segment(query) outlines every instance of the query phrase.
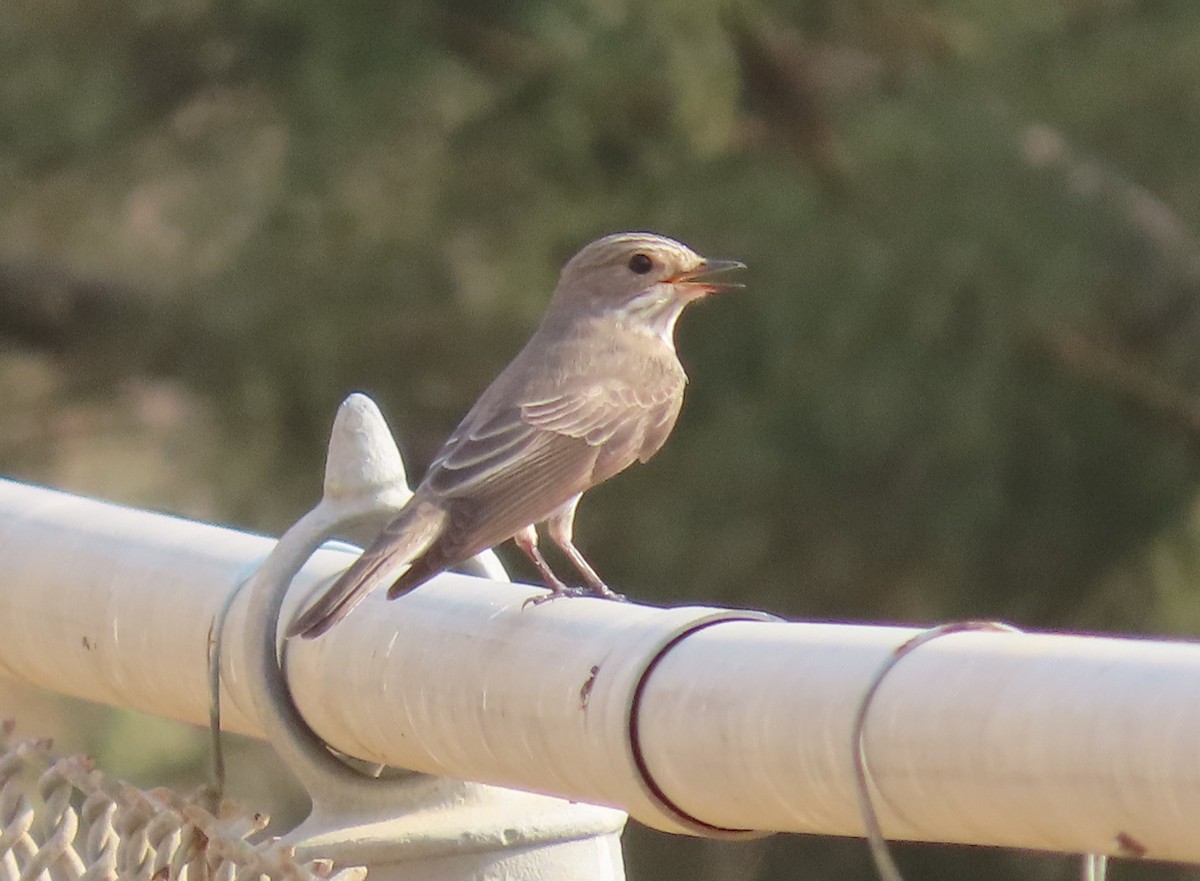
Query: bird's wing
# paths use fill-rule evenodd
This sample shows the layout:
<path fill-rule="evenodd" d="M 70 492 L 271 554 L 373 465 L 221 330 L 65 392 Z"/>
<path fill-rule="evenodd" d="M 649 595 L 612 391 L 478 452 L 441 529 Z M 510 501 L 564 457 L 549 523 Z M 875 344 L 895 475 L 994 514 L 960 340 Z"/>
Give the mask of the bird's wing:
<path fill-rule="evenodd" d="M 564 472 L 581 468 L 586 462 L 586 445 L 577 451 L 572 445 L 553 444 L 555 436 L 523 420 L 518 407 L 501 409 L 482 420 L 466 420 L 446 443 L 429 468 L 422 485 L 444 498 L 460 498 L 505 485 L 512 480 L 526 480 L 532 488 L 539 485 L 538 471 L 546 471 L 546 477 L 560 478 Z"/>
<path fill-rule="evenodd" d="M 421 486 L 446 502 L 451 518 L 437 545 L 453 557 L 497 544 L 527 525 L 541 521 L 566 501 L 628 466 L 640 456 L 653 430 L 655 445 L 663 441 L 662 424 L 673 422 L 678 408 L 678 393 L 636 391 L 617 381 L 595 382 L 566 394 L 550 395 L 492 413 L 484 420 L 465 419 L 431 466 Z"/>
<path fill-rule="evenodd" d="M 557 396 L 529 403 L 522 407 L 522 417 L 531 424 L 582 440 L 599 450 L 592 481 L 598 483 L 626 468 L 636 460 L 647 461 L 662 445 L 674 425 L 682 400 L 682 383 L 670 381 L 646 384 L 639 389 L 623 381 L 611 381 L 590 386 L 583 395 Z"/>
<path fill-rule="evenodd" d="M 678 390 L 661 383 L 642 391 L 621 380 L 606 380 L 505 408 L 481 420 L 465 420 L 431 465 L 425 483 L 439 495 L 457 498 L 519 479 L 538 490 L 545 480 L 558 480 L 578 470 L 578 479 L 586 484 L 572 493 L 592 484 L 590 469 L 600 454 L 631 464 L 640 454 L 648 432 L 655 433 L 655 450 L 665 437 L 657 437 L 665 425 L 668 432 L 678 410 Z"/>
<path fill-rule="evenodd" d="M 673 397 L 673 389 L 663 384 L 656 384 L 647 389 L 638 389 L 625 381 L 612 380 L 588 386 L 579 392 L 557 395 L 523 404 L 521 408 L 522 419 L 532 425 L 584 440 L 591 446 L 602 445 L 621 435 L 631 425 L 643 425 L 651 414 L 655 414 Z"/>

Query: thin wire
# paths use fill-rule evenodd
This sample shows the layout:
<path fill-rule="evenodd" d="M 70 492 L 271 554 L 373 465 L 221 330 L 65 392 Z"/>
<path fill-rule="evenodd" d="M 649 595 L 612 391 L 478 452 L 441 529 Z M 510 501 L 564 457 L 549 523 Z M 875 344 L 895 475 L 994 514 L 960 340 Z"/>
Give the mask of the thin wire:
<path fill-rule="evenodd" d="M 1019 629 L 1003 623 L 988 621 L 964 621 L 940 625 L 920 632 L 895 649 L 878 670 L 863 695 L 856 714 L 852 735 L 852 750 L 854 762 L 856 796 L 871 855 L 877 871 L 882 881 L 905 881 L 895 863 L 880 824 L 871 791 L 873 780 L 866 751 L 865 728 L 869 709 L 883 681 L 901 659 L 919 647 L 935 639 L 957 633 L 975 631 L 994 631 L 1021 633 Z"/>
<path fill-rule="evenodd" d="M 208 649 L 209 733 L 210 765 L 207 797 L 210 803 L 205 807 L 216 816 L 223 801 L 226 785 L 226 767 L 222 740 L 220 682 L 222 647 L 224 635 L 224 626 L 234 601 L 250 581 L 265 559 L 265 557 L 243 567 L 250 571 L 239 579 L 231 591 L 226 595 L 210 627 Z"/>
<path fill-rule="evenodd" d="M 264 556 L 247 564 L 241 569 L 242 575 L 233 588 L 226 596 L 211 625 L 208 648 L 208 671 L 210 764 L 208 796 L 211 800 L 210 812 L 216 814 L 224 798 L 227 777 L 222 738 L 220 682 L 221 662 L 225 623 L 234 602 L 241 592 L 252 580 L 268 557 Z M 330 539 L 322 543 L 322 548 L 362 552 L 357 546 L 335 539 Z"/>

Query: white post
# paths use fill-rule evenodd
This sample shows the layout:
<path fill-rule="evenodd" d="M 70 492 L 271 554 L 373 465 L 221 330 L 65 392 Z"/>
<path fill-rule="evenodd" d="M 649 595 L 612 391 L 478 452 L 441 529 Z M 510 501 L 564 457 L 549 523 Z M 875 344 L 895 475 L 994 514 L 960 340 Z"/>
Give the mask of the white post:
<path fill-rule="evenodd" d="M 716 834 L 749 830 L 855 835 L 863 832 L 855 804 L 851 734 L 859 700 L 878 667 L 914 631 L 897 628 L 728 620 L 717 610 L 667 609 L 580 599 L 521 610 L 534 589 L 448 574 L 393 604 L 375 596 L 324 638 L 290 645 L 288 663 L 292 692 L 308 723 L 330 744 L 358 758 L 618 807 L 659 828 Z M 1200 815 L 1200 645 L 1076 636 L 962 633 L 932 642 L 901 661 L 876 696 L 865 736 L 884 830 L 892 838 L 1146 856 L 1151 859 L 1200 862 L 1194 819 Z M 200 724 L 206 720 L 205 661 L 211 622 L 228 591 L 253 571 L 273 544 L 269 539 L 0 481 L 0 673 L 64 693 Z M 224 658 L 226 721 L 234 731 L 260 732 L 246 692 L 244 652 L 235 640 Z M 303 570 L 285 619 L 306 589 L 348 564 L 348 553 L 324 550 Z M 237 604 L 231 627 L 245 614 Z"/>

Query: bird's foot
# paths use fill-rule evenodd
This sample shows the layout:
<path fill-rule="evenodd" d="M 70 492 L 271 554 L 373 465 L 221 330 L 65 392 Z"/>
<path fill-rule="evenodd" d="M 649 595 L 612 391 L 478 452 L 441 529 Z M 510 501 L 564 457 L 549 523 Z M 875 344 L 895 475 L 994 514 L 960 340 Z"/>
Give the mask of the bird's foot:
<path fill-rule="evenodd" d="M 560 584 L 549 587 L 548 593 L 527 598 L 522 605 L 522 610 L 531 606 L 538 606 L 563 597 L 577 597 L 590 595 L 587 591 L 581 588 L 573 588 Z"/>
<path fill-rule="evenodd" d="M 598 582 L 589 586 L 589 591 L 590 595 L 600 598 L 613 601 L 624 602 L 627 600 L 626 596 L 614 591 L 602 582 Z"/>

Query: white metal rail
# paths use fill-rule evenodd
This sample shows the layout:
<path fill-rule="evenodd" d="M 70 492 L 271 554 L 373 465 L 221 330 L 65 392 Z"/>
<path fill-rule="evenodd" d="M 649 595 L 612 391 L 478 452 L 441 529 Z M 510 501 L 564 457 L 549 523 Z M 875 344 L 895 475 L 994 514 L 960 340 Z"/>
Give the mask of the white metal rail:
<path fill-rule="evenodd" d="M 289 646 L 288 670 L 295 699 L 308 722 L 327 742 L 354 756 L 411 769 L 620 807 L 652 826 L 677 831 L 759 830 L 861 835 L 854 790 L 851 733 L 860 698 L 878 668 L 914 631 L 900 628 L 729 620 L 713 609 L 663 609 L 593 600 L 565 600 L 521 611 L 533 588 L 447 574 L 393 604 L 374 596 L 325 638 Z M 995 845 L 1200 862 L 1200 644 L 1080 636 L 962 633 L 932 642 L 898 663 L 872 705 L 865 738 L 883 827 L 890 838 Z M 0 674 L 63 693 L 203 725 L 207 718 L 206 657 L 212 621 L 228 592 L 251 573 L 273 546 L 269 539 L 0 480 Z M 262 735 L 247 693 L 244 648 L 237 639 L 226 645 L 223 674 L 227 728 Z M 285 619 L 309 587 L 348 564 L 348 553 L 322 549 L 299 576 Z M 229 624 L 236 630 L 246 615 L 240 597 Z"/>

